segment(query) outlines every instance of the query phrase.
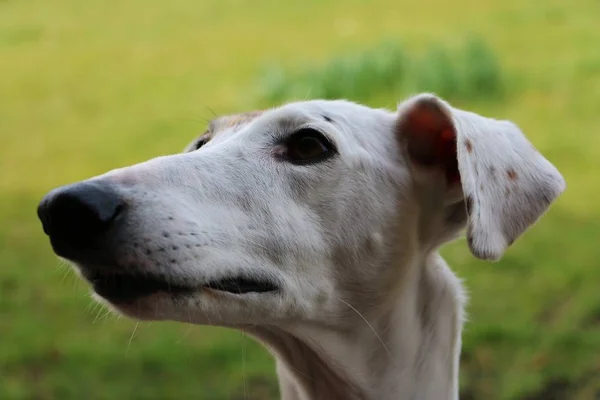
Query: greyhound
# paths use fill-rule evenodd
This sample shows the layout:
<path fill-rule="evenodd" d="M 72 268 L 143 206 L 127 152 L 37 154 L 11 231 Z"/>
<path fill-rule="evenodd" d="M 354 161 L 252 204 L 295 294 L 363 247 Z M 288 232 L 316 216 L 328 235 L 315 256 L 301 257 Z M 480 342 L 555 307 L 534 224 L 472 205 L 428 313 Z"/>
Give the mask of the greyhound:
<path fill-rule="evenodd" d="M 515 124 L 460 110 L 432 94 L 424 93 L 401 101 L 396 111 L 371 108 L 343 100 L 316 100 L 290 103 L 273 109 L 218 118 L 180 154 L 164 156 L 52 190 L 39 204 L 38 213 L 55 253 L 74 263 L 75 270 L 92 285 L 95 297 L 119 313 L 140 320 L 171 320 L 240 329 L 266 346 L 275 357 L 282 400 L 326 400 L 458 399 L 458 369 L 466 298 L 461 283 L 437 252 L 441 245 L 458 237 L 465 228 L 468 247 L 477 259 L 498 260 L 508 247 L 542 216 L 567 185 L 559 172 L 530 142 Z"/>

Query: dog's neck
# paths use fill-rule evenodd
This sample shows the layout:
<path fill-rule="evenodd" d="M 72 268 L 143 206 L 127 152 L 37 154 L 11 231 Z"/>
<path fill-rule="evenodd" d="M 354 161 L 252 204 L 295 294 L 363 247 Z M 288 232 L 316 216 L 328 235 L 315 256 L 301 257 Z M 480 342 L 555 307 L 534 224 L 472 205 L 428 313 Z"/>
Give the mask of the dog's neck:
<path fill-rule="evenodd" d="M 461 341 L 462 313 L 464 301 L 460 282 L 436 253 L 408 272 L 410 276 L 403 289 L 399 291 L 392 305 L 386 313 L 375 316 L 365 313 L 357 319 L 353 330 L 343 332 L 310 326 L 299 329 L 283 330 L 279 328 L 258 327 L 250 329 L 250 333 L 270 349 L 276 357 L 282 400 L 353 400 L 424 399 L 449 400 L 458 398 L 458 365 Z"/>

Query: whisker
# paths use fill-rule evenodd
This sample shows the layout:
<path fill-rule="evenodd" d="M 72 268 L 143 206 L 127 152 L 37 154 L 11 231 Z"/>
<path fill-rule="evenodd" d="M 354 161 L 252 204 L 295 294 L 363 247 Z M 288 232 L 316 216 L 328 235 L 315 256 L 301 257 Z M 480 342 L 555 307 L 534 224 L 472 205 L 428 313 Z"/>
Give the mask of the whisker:
<path fill-rule="evenodd" d="M 105 312 L 101 317 L 99 321 L 104 322 L 106 322 L 114 315 L 111 309 L 105 308 Z"/>
<path fill-rule="evenodd" d="M 213 326 L 213 324 L 208 313 L 207 314 L 206 310 L 203 310 L 203 314 L 204 314 L 208 321 L 209 326 Z M 191 315 L 190 317 L 190 323 L 191 321 Z"/>
<path fill-rule="evenodd" d="M 139 326 L 139 322 L 138 321 L 135 325 L 135 326 L 128 342 L 128 343 L 125 355 L 126 359 L 128 356 L 129 352 L 131 345 L 131 344 Z"/>
<path fill-rule="evenodd" d="M 392 354 L 381 338 L 377 332 L 368 320 L 354 307 L 351 304 L 336 296 L 338 300 L 346 305 L 358 315 L 367 325 L 379 341 L 385 350 L 388 354 L 389 358 L 395 361 L 392 355 Z"/>
<path fill-rule="evenodd" d="M 192 325 L 189 325 L 187 329 L 176 343 L 178 345 L 182 343 L 184 339 L 188 336 L 192 328 Z M 191 314 L 188 309 L 188 315 L 191 322 Z"/>
<path fill-rule="evenodd" d="M 85 309 L 85 314 L 88 315 L 92 313 L 99 307 L 101 307 L 101 305 L 97 302 L 93 300 L 89 302 Z"/>
<path fill-rule="evenodd" d="M 285 367 L 289 368 L 294 371 L 306 378 L 307 380 L 312 382 L 317 383 L 317 381 L 313 376 L 309 375 L 291 364 L 289 364 Z M 253 328 L 254 327 L 258 325 L 250 325 L 245 328 L 246 329 L 242 328 L 242 333 L 243 331 L 246 335 L 247 332 L 252 332 Z"/>
<path fill-rule="evenodd" d="M 195 123 L 197 123 L 210 124 L 211 120 L 204 117 L 188 117 L 186 118 L 182 118 L 182 120 L 187 121 L 191 121 Z"/>
<path fill-rule="evenodd" d="M 93 321 L 92 320 L 92 324 L 94 324 L 100 320 L 100 317 L 102 313 L 104 310 L 104 309 L 101 304 L 97 313 Z"/>
<path fill-rule="evenodd" d="M 242 370 L 243 382 L 244 398 L 247 399 L 248 397 L 247 389 L 246 368 L 245 364 L 246 354 L 246 336 L 245 332 L 241 331 L 242 339 Z"/>
<path fill-rule="evenodd" d="M 213 117 L 217 118 L 218 117 L 216 113 L 215 113 L 213 109 L 212 109 L 208 106 L 205 105 L 204 108 L 210 112 L 213 116 Z"/>
<path fill-rule="evenodd" d="M 313 87 L 313 85 L 311 85 L 308 89 L 304 99 L 306 101 L 310 99 L 310 97 Z"/>

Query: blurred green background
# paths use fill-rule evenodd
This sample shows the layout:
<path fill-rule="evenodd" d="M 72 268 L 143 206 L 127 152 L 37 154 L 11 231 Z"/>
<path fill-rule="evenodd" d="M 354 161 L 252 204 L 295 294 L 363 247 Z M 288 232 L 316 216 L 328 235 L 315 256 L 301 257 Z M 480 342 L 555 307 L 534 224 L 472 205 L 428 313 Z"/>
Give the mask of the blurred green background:
<path fill-rule="evenodd" d="M 48 189 L 159 155 L 177 152 L 205 127 L 212 115 L 249 110 L 300 97 L 345 97 L 376 106 L 393 108 L 400 99 L 417 90 L 435 90 L 458 106 L 517 122 L 532 141 L 564 174 L 569 188 L 542 221 L 513 246 L 498 265 L 474 260 L 462 239 L 442 251 L 469 289 L 470 297 L 461 368 L 462 399 L 600 399 L 600 269 L 598 265 L 600 229 L 600 3 L 596 0 L 422 0 L 418 1 L 378 0 L 306 0 L 301 2 L 221 0 L 0 0 L 0 399 L 276 399 L 277 389 L 271 357 L 259 346 L 238 332 L 169 323 L 137 323 L 117 317 L 91 302 L 87 288 L 54 257 L 34 213 L 38 201 Z"/>

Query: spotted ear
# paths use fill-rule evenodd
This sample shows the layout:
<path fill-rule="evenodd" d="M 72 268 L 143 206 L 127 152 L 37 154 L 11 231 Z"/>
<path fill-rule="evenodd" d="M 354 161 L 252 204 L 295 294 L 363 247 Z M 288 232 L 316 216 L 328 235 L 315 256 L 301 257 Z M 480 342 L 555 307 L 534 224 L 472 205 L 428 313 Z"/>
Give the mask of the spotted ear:
<path fill-rule="evenodd" d="M 400 104 L 398 111 L 398 132 L 412 163 L 422 168 L 431 168 L 442 172 L 449 190 L 453 188 L 461 190 L 467 213 L 467 236 L 470 249 L 475 256 L 482 259 L 497 260 L 512 243 L 544 214 L 550 205 L 566 188 L 564 179 L 554 166 L 536 150 L 516 125 L 510 122 L 495 120 L 454 108 L 444 101 L 431 94 L 420 94 Z"/>

